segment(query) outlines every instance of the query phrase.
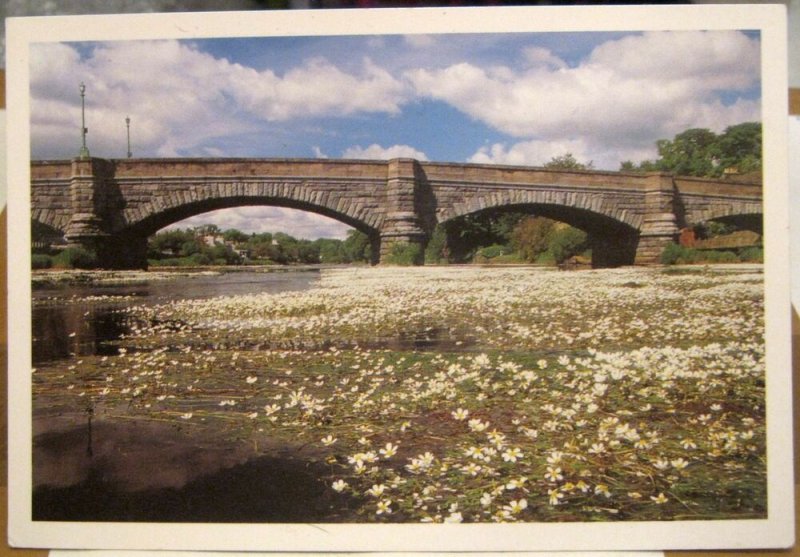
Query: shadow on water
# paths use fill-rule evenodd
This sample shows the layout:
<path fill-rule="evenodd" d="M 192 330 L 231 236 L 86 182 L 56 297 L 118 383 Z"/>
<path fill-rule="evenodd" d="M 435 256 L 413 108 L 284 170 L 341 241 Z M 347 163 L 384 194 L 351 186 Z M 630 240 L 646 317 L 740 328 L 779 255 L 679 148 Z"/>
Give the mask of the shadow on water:
<path fill-rule="evenodd" d="M 223 441 L 216 435 L 203 436 L 162 424 L 97 422 L 92 429 L 91 451 L 86 427 L 42 434 L 34 439 L 34 463 L 33 519 L 46 521 L 119 521 L 198 522 L 345 522 L 354 520 L 357 500 L 335 492 L 327 486 L 329 467 L 297 449 L 267 447 L 257 454 L 248 444 Z"/>

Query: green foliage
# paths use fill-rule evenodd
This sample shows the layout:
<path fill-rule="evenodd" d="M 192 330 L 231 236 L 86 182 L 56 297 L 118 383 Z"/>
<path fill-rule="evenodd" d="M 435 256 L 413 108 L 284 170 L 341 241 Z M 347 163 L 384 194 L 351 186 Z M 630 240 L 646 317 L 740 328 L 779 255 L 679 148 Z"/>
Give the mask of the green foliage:
<path fill-rule="evenodd" d="M 449 249 L 447 245 L 447 234 L 444 226 L 438 224 L 434 230 L 428 243 L 425 250 L 424 259 L 425 263 L 436 264 L 447 263 L 449 258 Z"/>
<path fill-rule="evenodd" d="M 761 171 L 762 161 L 762 125 L 757 122 L 747 122 L 729 127 L 721 134 L 716 134 L 711 130 L 700 128 L 689 129 L 676 135 L 672 140 L 662 139 L 656 142 L 659 158 L 654 161 L 643 161 L 637 164 L 630 161 L 624 161 L 619 170 L 626 171 L 641 171 L 646 172 L 661 171 L 679 175 L 707 177 L 720 177 L 728 171 L 741 174 Z"/>
<path fill-rule="evenodd" d="M 479 249 L 477 254 L 476 259 L 491 260 L 501 256 L 508 255 L 513 251 L 509 246 L 496 244 Z"/>
<path fill-rule="evenodd" d="M 534 262 L 539 255 L 547 250 L 550 236 L 555 229 L 555 221 L 541 217 L 528 216 L 518 222 L 511 235 L 511 245 L 518 252 L 521 259 L 528 262 Z"/>
<path fill-rule="evenodd" d="M 757 122 L 748 122 L 728 127 L 718 139 L 716 146 L 716 154 L 719 160 L 718 166 L 723 170 L 734 167 L 739 173 L 747 173 L 761 170 L 762 150 L 762 125 Z"/>
<path fill-rule="evenodd" d="M 748 262 L 759 262 L 763 261 L 763 248 L 756 246 L 744 248 L 739 252 L 728 250 L 719 250 L 695 249 L 682 246 L 674 243 L 669 243 L 662 252 L 660 258 L 661 263 L 665 265 L 705 263 L 727 263 Z"/>
<path fill-rule="evenodd" d="M 63 269 L 88 269 L 97 268 L 98 264 L 98 260 L 96 255 L 93 251 L 80 247 L 71 247 L 65 249 L 59 253 L 53 258 L 52 263 L 53 267 Z"/>
<path fill-rule="evenodd" d="M 660 262 L 665 265 L 670 265 L 677 264 L 680 259 L 685 255 L 686 248 L 675 243 L 671 242 L 665 247 L 660 256 Z"/>
<path fill-rule="evenodd" d="M 222 234 L 225 241 L 229 242 L 233 242 L 238 244 L 247 242 L 249 238 L 247 234 L 237 229 L 226 229 Z"/>
<path fill-rule="evenodd" d="M 356 230 L 351 230 L 346 240 L 330 239 L 309 240 L 296 238 L 281 232 L 247 234 L 235 229 L 221 231 L 217 226 L 210 225 L 189 229 L 178 229 L 159 232 L 149 239 L 148 258 L 154 266 L 218 265 L 265 264 L 273 263 L 286 264 L 345 263 L 371 261 L 371 242 L 368 236 Z M 213 246 L 208 244 L 209 235 L 214 240 Z M 247 253 L 244 258 L 239 252 Z"/>
<path fill-rule="evenodd" d="M 715 145 L 717 138 L 715 133 L 707 129 L 696 128 L 687 130 L 675 136 L 673 140 L 660 140 L 656 143 L 659 155 L 658 169 L 684 176 L 714 176 L 715 164 Z"/>
<path fill-rule="evenodd" d="M 554 231 L 549 240 L 548 250 L 551 254 L 556 264 L 562 263 L 571 257 L 579 254 L 588 248 L 588 238 L 586 233 L 578 229 L 571 227 L 565 227 Z"/>
<path fill-rule="evenodd" d="M 717 221 L 708 221 L 695 225 L 693 228 L 695 234 L 698 239 L 706 239 L 730 234 L 738 229 L 735 226 L 725 223 Z"/>
<path fill-rule="evenodd" d="M 31 265 L 32 269 L 45 269 L 53 267 L 53 259 L 51 256 L 44 254 L 32 254 L 31 261 Z"/>
<path fill-rule="evenodd" d="M 469 261 L 480 248 L 497 244 L 508 244 L 511 240 L 511 236 L 515 227 L 519 221 L 526 217 L 526 213 L 490 209 L 476 213 L 470 214 L 445 223 L 446 238 L 445 242 L 447 247 L 449 260 L 453 262 L 460 262 Z"/>
<path fill-rule="evenodd" d="M 739 252 L 739 260 L 743 262 L 763 262 L 764 258 L 763 247 L 754 246 L 750 247 L 744 248 Z"/>
<path fill-rule="evenodd" d="M 563 155 L 554 157 L 544 165 L 544 168 L 550 169 L 571 170 L 589 170 L 593 169 L 593 161 L 586 163 L 580 163 L 570 152 Z"/>
<path fill-rule="evenodd" d="M 392 247 L 390 253 L 385 259 L 384 263 L 393 265 L 408 266 L 421 264 L 423 260 L 423 252 L 419 244 L 411 243 L 395 243 Z"/>
<path fill-rule="evenodd" d="M 348 262 L 371 262 L 373 256 L 372 251 L 372 246 L 370 238 L 365 234 L 357 230 L 351 230 L 343 243 L 343 249 Z"/>

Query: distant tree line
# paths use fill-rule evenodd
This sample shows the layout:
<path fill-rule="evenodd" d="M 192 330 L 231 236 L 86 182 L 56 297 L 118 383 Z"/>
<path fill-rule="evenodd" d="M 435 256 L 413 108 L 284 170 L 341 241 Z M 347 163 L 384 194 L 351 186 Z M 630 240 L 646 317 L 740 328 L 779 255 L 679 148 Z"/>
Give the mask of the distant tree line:
<path fill-rule="evenodd" d="M 205 225 L 200 227 L 165 230 L 152 235 L 148 241 L 148 259 L 151 265 L 159 266 L 267 264 L 332 264 L 369 262 L 371 257 L 371 246 L 367 235 L 352 229 L 345 240 L 323 238 L 315 240 L 299 239 L 282 232 L 246 233 L 236 229 L 222 230 L 215 225 Z"/>

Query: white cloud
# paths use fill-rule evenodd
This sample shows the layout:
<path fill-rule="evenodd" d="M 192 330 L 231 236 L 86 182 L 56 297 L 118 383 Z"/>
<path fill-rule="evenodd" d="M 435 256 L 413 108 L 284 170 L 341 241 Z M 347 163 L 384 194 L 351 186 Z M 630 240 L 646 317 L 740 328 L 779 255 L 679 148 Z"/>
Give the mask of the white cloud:
<path fill-rule="evenodd" d="M 418 49 L 429 48 L 437 44 L 436 40 L 433 36 L 426 34 L 411 34 L 409 35 L 404 35 L 403 38 L 404 42 L 413 48 Z"/>
<path fill-rule="evenodd" d="M 615 149 L 602 149 L 592 145 L 589 141 L 582 139 L 572 140 L 533 140 L 514 143 L 510 145 L 503 143 L 496 143 L 482 147 L 468 159 L 468 162 L 483 164 L 498 164 L 532 166 L 542 166 L 555 158 L 569 153 L 573 155 L 577 161 L 586 164 L 592 163 L 593 168 L 600 169 L 607 168 L 618 169 L 620 161 L 629 160 L 637 162 L 648 159 L 653 159 L 657 155 L 655 147 L 644 147 L 632 148 L 622 151 Z"/>
<path fill-rule="evenodd" d="M 517 143 L 509 147 L 501 143 L 496 143 L 490 146 L 481 147 L 468 161 L 475 163 L 521 165 L 540 166 L 548 162 L 555 157 L 570 153 L 580 162 L 585 163 L 593 162 L 588 157 L 588 149 L 585 141 L 579 139 L 566 141 L 551 141 L 535 140 Z"/>
<path fill-rule="evenodd" d="M 408 145 L 395 145 L 385 148 L 377 144 L 373 144 L 365 148 L 358 146 L 351 147 L 345 150 L 342 157 L 346 159 L 361 159 L 386 160 L 396 158 L 413 158 L 422 161 L 427 161 L 428 158 L 426 154 Z"/>
<path fill-rule="evenodd" d="M 531 66 L 544 66 L 559 69 L 568 68 L 567 63 L 547 49 L 542 47 L 527 47 L 523 52 L 525 58 Z"/>
<path fill-rule="evenodd" d="M 308 239 L 327 238 L 345 239 L 351 227 L 333 219 L 311 212 L 278 207 L 258 206 L 260 207 L 243 207 L 219 210 L 195 216 L 172 225 L 167 228 L 188 228 L 208 224 L 215 224 L 223 230 L 235 228 L 246 233 L 274 232 L 284 232 L 296 238 Z"/>
<path fill-rule="evenodd" d="M 188 44 L 175 41 L 122 41 L 98 44 L 83 60 L 76 49 L 64 44 L 37 44 L 32 48 L 31 81 L 32 115 L 31 129 L 34 157 L 71 156 L 79 146 L 72 147 L 80 129 L 80 101 L 77 82 L 86 81 L 86 114 L 91 152 L 98 156 L 122 156 L 126 152 L 124 119 L 127 114 L 132 118 L 131 133 L 136 152 L 159 156 L 202 155 L 198 148 L 208 141 L 256 131 L 267 122 L 326 116 L 340 117 L 364 112 L 398 114 L 402 103 L 407 99 L 408 87 L 368 59 L 364 59 L 358 72 L 346 73 L 322 58 L 311 59 L 279 76 L 269 70 L 259 71 L 215 57 Z M 54 138 L 51 128 L 54 124 L 61 130 Z"/>
<path fill-rule="evenodd" d="M 758 41 L 740 32 L 658 32 L 626 37 L 600 45 L 579 65 L 570 68 L 544 48 L 530 48 L 525 51 L 531 67 L 514 71 L 506 67 L 480 67 L 466 61 L 437 70 L 415 69 L 405 74 L 420 96 L 441 100 L 499 131 L 521 140 L 520 144 L 510 148 L 501 146 L 494 149 L 497 158 L 520 160 L 527 159 L 543 147 L 532 140 L 548 141 L 556 145 L 583 140 L 586 158 L 595 160 L 596 166 L 615 169 L 626 154 L 641 150 L 661 138 L 669 138 L 689 127 L 709 127 L 719 132 L 728 125 L 761 118 L 759 102 L 742 100 L 727 106 L 719 97 L 720 89 L 743 91 L 758 84 L 760 49 Z M 491 157 L 492 149 L 484 149 L 472 158 Z"/>

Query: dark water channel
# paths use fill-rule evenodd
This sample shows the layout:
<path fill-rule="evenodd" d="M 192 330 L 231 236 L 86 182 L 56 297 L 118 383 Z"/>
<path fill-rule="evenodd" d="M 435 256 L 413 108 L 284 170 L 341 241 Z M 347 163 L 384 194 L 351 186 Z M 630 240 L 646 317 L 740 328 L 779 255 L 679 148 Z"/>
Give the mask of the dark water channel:
<path fill-rule="evenodd" d="M 314 453 L 302 447 L 278 446 L 266 439 L 261 440 L 257 451 L 250 442 L 233 441 L 221 431 L 191 431 L 179 425 L 166 423 L 144 423 L 131 420 L 93 420 L 90 414 L 61 413 L 38 408 L 34 399 L 33 479 L 33 520 L 58 521 L 257 522 L 338 522 L 350 520 L 355 502 L 333 493 L 322 480 L 329 470 Z M 238 272 L 212 276 L 201 275 L 120 285 L 67 285 L 33 289 L 33 365 L 69 366 L 77 357 L 92 354 L 117 354 L 113 341 L 128 332 L 123 309 L 131 305 L 164 303 L 171 300 L 266 292 L 274 293 L 310 288 L 319 278 L 319 270 L 309 269 L 289 272 Z"/>
<path fill-rule="evenodd" d="M 309 289 L 319 278 L 319 269 L 262 272 L 232 272 L 221 274 L 200 274 L 164 280 L 140 281 L 129 284 L 74 284 L 42 287 L 33 289 L 33 364 L 74 356 L 98 354 L 105 355 L 115 354 L 117 349 L 109 344 L 128 331 L 123 310 L 127 306 L 148 304 L 153 305 L 181 299 L 210 298 L 215 296 L 286 292 Z"/>

